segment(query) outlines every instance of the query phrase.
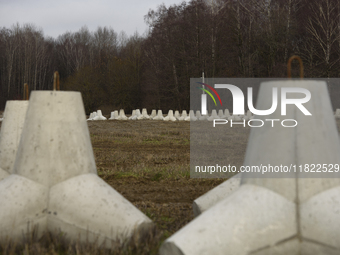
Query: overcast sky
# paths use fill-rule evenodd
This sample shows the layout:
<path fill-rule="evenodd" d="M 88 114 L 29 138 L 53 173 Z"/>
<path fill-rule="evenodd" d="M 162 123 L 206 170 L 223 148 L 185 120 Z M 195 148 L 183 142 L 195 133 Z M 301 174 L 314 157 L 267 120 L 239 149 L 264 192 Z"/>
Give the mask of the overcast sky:
<path fill-rule="evenodd" d="M 0 0 L 0 27 L 10 28 L 14 24 L 18 23 L 22 25 L 26 23 L 31 23 L 35 25 L 39 28 L 42 28 L 45 36 L 50 36 L 55 38 L 60 35 L 68 31 L 74 32 L 79 30 L 82 26 L 86 25 L 90 31 L 94 31 L 99 26 L 103 26 L 112 27 L 118 33 L 122 31 L 126 32 L 128 36 L 133 35 L 136 30 L 140 35 L 146 31 L 147 27 L 144 21 L 144 17 L 148 12 L 149 9 L 156 9 L 159 5 L 163 3 L 168 7 L 171 5 L 180 3 L 184 0 L 55 0 L 51 1 L 47 0 Z"/>

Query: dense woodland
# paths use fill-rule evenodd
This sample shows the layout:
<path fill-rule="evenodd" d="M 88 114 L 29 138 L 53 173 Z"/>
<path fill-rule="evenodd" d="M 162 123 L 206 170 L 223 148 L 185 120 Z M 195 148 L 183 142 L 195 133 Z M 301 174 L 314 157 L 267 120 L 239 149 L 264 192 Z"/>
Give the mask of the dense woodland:
<path fill-rule="evenodd" d="M 155 10 L 150 10 L 145 16 L 145 21 L 149 27 L 149 33 L 145 35 L 136 34 L 130 37 L 122 32 L 118 34 L 114 29 L 115 24 L 110 24 L 106 27 L 100 27 L 95 31 L 91 31 L 85 26 L 76 32 L 66 32 L 55 39 L 45 36 L 42 30 L 31 24 L 17 24 L 9 28 L 0 28 L 0 109 L 3 109 L 6 100 L 23 99 L 23 84 L 28 83 L 31 90 L 41 90 L 52 89 L 54 71 L 59 70 L 62 90 L 81 90 L 87 113 L 95 110 L 99 107 L 107 106 L 113 109 L 123 108 L 128 111 L 143 107 L 161 109 L 189 109 L 190 102 L 189 93 L 190 78 L 200 77 L 203 70 L 206 77 L 286 77 L 286 64 L 289 57 L 295 54 L 302 57 L 305 68 L 305 77 L 340 77 L 340 0 L 193 0 L 168 7 L 161 5 Z"/>

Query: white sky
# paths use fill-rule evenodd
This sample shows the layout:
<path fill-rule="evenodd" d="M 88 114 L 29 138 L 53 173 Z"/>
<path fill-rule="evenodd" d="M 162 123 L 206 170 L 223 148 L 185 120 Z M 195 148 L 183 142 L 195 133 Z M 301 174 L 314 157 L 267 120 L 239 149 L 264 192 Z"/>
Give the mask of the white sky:
<path fill-rule="evenodd" d="M 168 7 L 171 5 L 183 2 L 183 0 L 52 0 L 0 0 L 0 27 L 11 28 L 13 24 L 19 23 L 21 25 L 28 23 L 34 24 L 37 28 L 41 28 L 46 36 L 50 36 L 55 38 L 68 31 L 75 32 L 79 30 L 82 26 L 86 25 L 90 31 L 94 31 L 100 26 L 112 27 L 118 33 L 125 31 L 128 36 L 133 35 L 136 30 L 141 35 L 147 30 L 147 26 L 144 21 L 144 17 L 150 9 L 156 10 L 157 6 L 163 3 Z"/>

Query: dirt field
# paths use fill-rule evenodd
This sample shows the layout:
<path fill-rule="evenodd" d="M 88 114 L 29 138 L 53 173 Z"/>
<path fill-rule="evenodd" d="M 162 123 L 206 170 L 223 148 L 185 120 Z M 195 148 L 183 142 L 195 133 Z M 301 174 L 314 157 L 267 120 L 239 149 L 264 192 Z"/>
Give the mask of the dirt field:
<path fill-rule="evenodd" d="M 205 193 L 223 181 L 214 179 L 210 180 L 204 179 L 190 179 L 189 167 L 190 161 L 190 122 L 168 122 L 143 120 L 141 121 L 120 121 L 88 122 L 98 173 L 103 179 L 152 219 L 160 230 L 164 231 L 164 238 L 169 236 L 193 219 L 192 204 L 193 200 Z M 238 158 L 242 160 L 245 152 L 249 129 L 243 135 L 244 145 Z"/>

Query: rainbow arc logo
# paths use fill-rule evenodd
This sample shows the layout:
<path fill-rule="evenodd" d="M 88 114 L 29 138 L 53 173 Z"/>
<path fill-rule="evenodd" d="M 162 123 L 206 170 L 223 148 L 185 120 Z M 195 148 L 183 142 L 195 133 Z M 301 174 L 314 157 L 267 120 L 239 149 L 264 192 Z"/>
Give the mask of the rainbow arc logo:
<path fill-rule="evenodd" d="M 221 105 L 222 106 L 223 106 L 222 103 L 221 99 L 219 95 L 215 89 L 209 85 L 205 83 L 200 82 L 196 82 L 203 85 L 210 89 L 217 97 Z M 216 101 L 213 95 L 206 89 L 199 87 L 197 87 L 197 88 L 202 90 L 206 92 L 213 100 L 215 104 L 216 107 L 217 105 Z"/>
<path fill-rule="evenodd" d="M 207 99 L 205 94 L 202 94 L 202 101 L 201 110 L 203 115 L 205 115 L 207 114 L 207 110 L 206 106 L 207 102 Z M 202 82 L 196 82 L 203 85 L 210 89 L 217 97 L 220 102 L 221 106 L 223 106 L 222 101 L 220 96 L 214 88 L 207 84 Z M 208 94 L 211 97 L 215 104 L 216 107 L 217 105 L 216 101 L 214 97 L 210 92 L 209 90 L 203 88 L 197 87 L 198 89 L 202 90 Z M 204 106 L 205 104 L 205 108 Z"/>

